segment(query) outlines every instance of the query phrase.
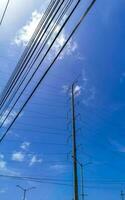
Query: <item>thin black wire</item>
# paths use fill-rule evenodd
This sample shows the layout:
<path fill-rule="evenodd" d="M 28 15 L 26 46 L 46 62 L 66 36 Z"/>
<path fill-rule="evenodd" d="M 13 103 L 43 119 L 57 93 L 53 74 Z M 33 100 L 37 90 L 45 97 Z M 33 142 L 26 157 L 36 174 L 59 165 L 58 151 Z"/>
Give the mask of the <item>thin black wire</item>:
<path fill-rule="evenodd" d="M 41 27 L 39 24 L 38 32 L 36 34 L 36 40 L 35 38 L 32 45 L 31 43 L 31 49 L 29 49 L 29 53 L 28 51 L 26 55 L 25 54 L 26 58 L 24 56 L 24 61 L 23 59 L 21 64 L 19 60 L 20 65 L 18 67 L 18 63 L 17 66 L 17 73 L 15 75 L 14 79 L 10 85 L 9 84 L 9 88 L 7 92 L 6 97 L 4 94 L 5 92 L 3 94 L 5 97 L 4 98 L 3 100 L 0 100 L 4 102 L 0 103 L 1 106 L 5 104 L 4 103 L 7 97 L 10 93 L 15 85 L 15 83 L 17 80 L 21 75 L 21 73 L 26 69 L 21 67 L 23 66 L 21 65 L 25 64 L 25 62 L 32 51 L 36 45 L 40 35 L 41 35 L 42 31 L 44 31 L 44 29 L 49 22 L 49 19 L 50 21 L 52 15 L 53 15 L 54 10 L 56 9 L 57 3 L 55 0 L 56 4 L 55 6 L 55 3 L 50 6 L 50 11 L 49 9 L 47 14 L 46 12 L 46 15 L 42 19 L 40 23 L 41 23 Z M 37 35 L 38 33 L 38 37 Z"/>
<path fill-rule="evenodd" d="M 19 129 L 23 127 L 21 126 L 27 126 L 32 128 L 33 127 L 36 129 L 34 131 L 36 130 L 37 132 L 36 126 L 38 129 L 45 130 L 49 130 L 56 131 L 62 133 L 66 132 L 68 130 L 66 129 L 60 129 L 57 127 L 52 127 L 46 126 L 48 127 L 42 126 L 39 125 L 39 127 L 37 123 L 35 128 L 35 126 L 34 125 L 36 124 L 27 123 L 23 122 L 19 122 L 21 123 L 17 124 Z M 32 130 L 33 130 L 34 129 L 32 129 Z"/>
<path fill-rule="evenodd" d="M 14 128 L 11 130 L 18 132 L 16 131 L 20 132 L 24 132 L 23 133 L 27 131 L 27 132 L 31 132 L 37 134 L 46 135 L 50 135 L 63 136 L 67 136 L 66 132 L 62 132 L 55 130 L 55 131 L 51 129 L 44 129 L 40 131 L 41 130 L 36 130 L 35 128 L 35 130 L 28 128 Z"/>
<path fill-rule="evenodd" d="M 0 24 L 1 26 L 3 21 L 7 10 L 10 2 L 10 0 L 8 0 L 4 11 L 0 21 Z"/>
<path fill-rule="evenodd" d="M 73 185 L 68 182 L 72 182 L 72 180 L 63 180 L 47 178 L 39 179 L 40 178 L 27 177 L 23 176 L 25 177 L 21 176 L 23 177 L 17 176 L 1 175 L 0 176 L 2 178 L 6 178 L 24 181 L 28 181 L 44 184 L 49 184 L 62 186 L 66 186 L 73 187 L 71 186 Z M 111 186 L 115 184 L 120 186 L 122 186 L 120 185 L 125 183 L 125 181 L 121 182 L 113 182 L 109 183 L 109 182 L 98 183 L 95 181 L 89 181 L 89 185 L 88 186 L 88 183 L 85 187 L 85 188 L 92 189 L 97 189 L 95 188 L 99 189 L 101 187 L 103 187 L 103 189 L 108 189 L 106 188 L 108 187 L 104 188 L 103 184 L 104 185 Z M 114 189 L 117 187 L 111 187 L 111 189 L 114 188 Z M 95 185 L 90 185 L 91 184 L 93 183 Z M 98 184 L 98 187 L 97 186 Z"/>
<path fill-rule="evenodd" d="M 53 21 L 53 20 L 56 16 L 57 14 L 64 2 L 64 0 L 63 0 L 61 4 L 60 5 L 56 11 L 55 8 L 52 10 L 52 14 L 54 10 L 54 13 L 55 11 L 54 15 L 49 23 L 47 27 L 38 41 L 38 42 L 34 50 L 26 63 L 23 64 L 25 64 L 22 69 L 22 72 L 20 73 L 24 73 L 23 72 L 27 66 L 28 63 L 32 57 L 34 53 L 41 41 L 43 37 L 46 33 L 46 32 L 50 25 Z M 29 73 L 30 73 L 31 68 L 32 70 L 33 65 L 39 56 L 40 55 L 38 55 L 31 66 L 28 67 L 23 77 L 22 76 L 22 80 L 19 82 L 19 84 L 16 89 L 15 94 L 14 93 L 8 102 L 6 106 L 0 115 L 2 115 L 7 107 L 11 102 L 14 98 L 16 93 L 19 89 L 25 80 L 28 74 Z M 14 88 L 16 84 L 17 83 L 15 83 L 12 89 L 8 95 L 7 96 L 5 100 L 3 105 L 4 105 L 8 97 L 10 96 L 11 92 Z M 44 45 L 42 49 L 43 49 L 46 44 L 46 40 L 44 44 Z M 57 5 L 56 6 L 57 8 Z"/>
<path fill-rule="evenodd" d="M 42 112 L 36 111 L 36 110 L 27 110 L 26 112 L 29 113 L 29 115 L 27 115 L 28 116 L 28 118 L 33 118 L 33 116 L 36 114 L 36 115 L 39 115 L 39 117 L 45 118 L 44 119 L 54 119 L 55 120 L 55 119 L 59 119 L 59 120 L 66 120 L 66 116 L 61 116 L 61 115 L 48 115 L 44 113 L 41 113 Z M 33 116 L 30 115 L 33 114 Z M 30 113 L 32 113 L 30 114 Z"/>
<path fill-rule="evenodd" d="M 6 106 L 0 115 L 2 115 L 7 108 L 10 104 L 14 98 L 17 92 L 25 80 L 27 76 L 27 75 L 30 71 L 38 58 L 41 53 L 47 42 L 51 36 L 51 35 L 55 29 L 56 27 L 59 23 L 59 21 L 61 21 L 63 16 L 65 15 L 66 11 L 70 5 L 70 2 L 71 4 L 72 0 L 70 0 L 68 5 L 66 5 L 66 7 L 63 11 L 61 15 L 61 17 L 60 15 L 58 20 L 57 18 L 57 22 L 54 25 L 51 31 L 49 36 L 48 37 L 46 42 L 46 39 L 44 44 L 43 42 L 42 50 L 40 47 L 40 53 L 38 50 L 38 53 L 35 59 L 31 65 L 24 75 L 23 79 L 22 80 L 19 84 L 17 88 L 16 89 L 15 94 L 11 97 Z M 21 96 L 22 94 L 25 90 L 38 70 L 40 66 L 39 64 L 38 66 L 34 72 L 24 88 L 21 93 Z M 41 63 L 42 65 L 42 63 L 49 52 L 55 41 L 57 37 L 55 35 L 55 37 L 52 43 L 47 51 L 43 57 Z M 5 118 L 5 121 L 6 119 L 9 115 L 13 108 L 17 102 L 18 100 L 16 101 L 16 102 L 10 111 Z M 60 32 L 57 34 L 58 36 L 61 31 L 58 31 Z M 46 29 L 44 33 L 45 35 L 46 31 Z M 18 99 L 20 98 L 20 95 L 19 97 Z M 53 20 L 52 18 L 52 20 L 51 23 Z M 57 11 L 58 13 L 58 10 Z M 55 14 L 56 16 L 56 13 Z M 1 125 L 2 127 L 2 124 Z"/>
<path fill-rule="evenodd" d="M 15 131 L 21 132 L 19 131 L 23 132 L 21 131 L 25 132 L 28 131 L 26 132 L 31 132 L 32 130 L 32 134 L 34 132 L 36 134 L 46 135 L 50 135 L 63 136 L 67 136 L 67 134 L 64 134 L 64 132 L 59 133 L 61 132 L 56 130 L 55 131 L 53 130 L 50 132 L 45 132 L 49 129 L 42 130 L 40 131 L 35 129 L 35 130 L 28 128 L 29 129 L 25 128 L 26 129 L 22 128 L 13 128 L 14 132 Z"/>
<path fill-rule="evenodd" d="M 52 179 L 42 179 L 44 180 L 30 177 L 22 177 L 14 176 L 4 175 L 0 175 L 0 177 L 5 178 L 13 179 L 25 181 L 30 181 L 40 183 L 44 183 L 56 185 L 69 186 L 73 186 L 71 184 L 65 183 L 67 181 L 64 181 L 64 182 L 57 179 L 58 180 L 54 179 L 56 180 Z"/>
<path fill-rule="evenodd" d="M 65 143 L 57 143 L 45 142 L 35 141 L 37 140 L 33 141 L 34 145 L 35 143 L 38 144 L 44 145 L 57 146 L 67 146 L 67 144 Z M 24 140 L 19 140 L 21 139 L 18 140 L 14 139 L 16 140 L 13 139 L 9 140 L 8 138 L 7 142 L 14 143 L 15 142 L 19 142 L 24 143 Z M 56 162 L 56 161 L 55 160 L 55 162 Z M 58 162 L 58 161 L 57 160 L 57 162 Z"/>
<path fill-rule="evenodd" d="M 35 50 L 34 48 L 32 53 L 32 51 L 27 55 L 31 57 L 28 59 L 28 63 L 29 62 L 38 46 L 41 41 L 40 42 L 39 38 L 42 33 L 44 30 L 44 33 L 41 38 L 42 40 L 42 37 L 45 35 L 46 31 L 45 33 L 44 29 L 45 27 L 46 29 L 46 25 L 49 23 L 48 27 L 47 25 L 48 28 L 50 24 L 49 20 L 51 19 L 51 24 L 52 22 L 51 16 L 52 17 L 54 13 L 54 18 L 56 15 L 55 13 L 56 9 L 57 5 L 58 7 L 58 1 L 55 6 L 52 9 L 50 13 L 51 14 L 46 17 L 47 23 L 44 23 L 44 27 L 43 26 L 40 32 L 39 32 L 37 40 L 36 40 L 34 45 L 33 48 L 35 45 Z M 24 66 L 21 65 L 21 70 L 14 81 L 12 85 L 12 87 L 10 91 L 8 93 L 5 99 L 4 99 L 2 104 L 1 107 L 1 109 L 4 105 L 11 92 L 14 88 L 16 85 L 16 83 L 19 77 L 20 79 L 21 75 L 27 66 L 26 66 L 27 64 L 27 62 L 25 66 Z M 26 58 L 24 62 L 24 63 L 23 65 L 24 65 L 27 60 Z M 38 44 L 37 42 L 38 40 Z M 31 56 L 30 54 L 31 52 Z"/>
<path fill-rule="evenodd" d="M 57 152 L 59 153 L 55 152 L 51 153 L 53 152 L 43 153 L 45 152 L 41 153 L 37 153 L 38 156 L 59 156 L 57 155 L 62 156 L 67 156 L 68 153 L 66 152 Z M 26 152 L 25 155 L 32 155 L 30 156 L 34 155 L 34 152 Z M 13 155 L 10 153 L 6 153 L 6 155 Z M 6 152 L 1 152 L 1 154 L 4 154 Z M 17 151 L 13 152 L 16 153 L 16 152 Z"/>
<path fill-rule="evenodd" d="M 32 97 L 37 89 L 43 81 L 46 76 L 49 72 L 56 61 L 65 47 L 79 27 L 83 21 L 84 19 L 87 15 L 93 6 L 95 4 L 96 0 L 93 0 L 84 13 L 69 36 L 55 58 L 54 59 L 53 61 L 47 69 L 41 78 L 38 82 L 36 86 L 33 90 L 32 92 L 26 101 L 23 105 L 22 107 L 10 125 L 7 129 L 6 131 L 0 139 L 0 143 L 1 143 L 7 134 L 11 127 L 12 127 L 16 120 L 19 116 L 22 111 L 26 106 L 29 101 Z M 67 19 L 64 23 L 62 27 L 62 29 L 69 20 L 72 15 L 76 9 L 80 2 L 79 0 L 76 5 L 72 11 L 71 12 Z M 40 64 L 38 65 L 41 65 L 41 61 Z"/>
<path fill-rule="evenodd" d="M 7 114 L 4 120 L 3 120 L 1 125 L 0 126 L 1 128 L 2 126 L 9 115 L 14 107 L 15 107 L 16 104 L 22 95 L 22 94 L 25 90 L 27 86 L 30 82 L 41 65 L 43 61 L 53 45 L 56 40 L 61 32 L 65 25 L 68 21 L 70 17 L 73 13 L 75 9 L 75 7 L 77 7 L 80 2 L 80 0 L 79 0 L 74 8 L 71 12 L 70 14 L 67 18 L 63 24 L 61 28 L 52 42 L 49 48 L 42 59 L 40 63 L 37 67 L 33 74 L 32 75 L 24 88 L 18 97 L 14 104 L 10 110 Z"/>
<path fill-rule="evenodd" d="M 2 92 L 0 104 L 1 106 L 2 102 L 11 88 L 12 86 L 12 85 L 16 79 L 17 76 L 21 69 L 21 65 L 22 67 L 21 63 L 27 59 L 27 57 L 32 50 L 37 40 L 37 35 L 41 29 L 41 28 L 43 29 L 44 27 L 43 26 L 46 20 L 47 18 L 48 20 L 49 13 L 54 5 L 54 4 L 56 1 L 51 0 L 51 1 L 43 16 L 33 34 L 29 42 L 24 51 L 24 52 L 21 57 L 16 67 L 16 68 L 11 76 L 11 77 L 8 82 L 3 92 Z M 12 82 L 11 84 L 10 86 L 10 82 Z M 6 88 L 9 87 L 9 89 Z M 35 39 L 36 37 L 36 41 Z"/>
<path fill-rule="evenodd" d="M 108 114 L 109 114 L 109 109 L 106 113 L 106 111 L 102 112 L 103 111 L 97 111 L 99 110 L 95 109 L 90 111 L 93 111 L 90 113 L 93 113 L 94 117 L 95 118 L 89 118 L 91 117 L 93 116 L 91 115 L 87 116 L 86 114 L 85 117 L 86 118 L 88 118 L 88 120 L 94 121 L 95 120 L 96 120 L 95 116 L 98 117 L 99 120 L 102 121 L 106 121 L 110 126 L 111 127 L 115 127 L 116 128 L 120 127 L 120 124 L 116 124 L 116 121 L 114 124 L 112 120 L 111 121 L 111 116 L 110 118 L 110 122 L 109 120 L 109 116 L 105 115 Z M 108 117 L 108 122 L 106 118 L 106 117 Z M 82 103 L 81 105 L 83 106 Z"/>
<path fill-rule="evenodd" d="M 16 68 L 12 74 L 11 77 L 8 82 L 5 88 L 2 93 L 1 98 L 0 106 L 2 102 L 6 96 L 7 91 L 8 93 L 7 88 L 10 87 L 10 81 L 11 83 L 14 77 L 15 79 L 18 72 L 20 69 L 20 67 L 19 67 L 21 63 L 25 57 L 26 55 L 27 57 L 28 52 L 33 44 L 34 41 L 37 36 L 37 34 L 39 30 L 43 24 L 45 19 L 46 19 L 48 13 L 46 12 L 49 12 L 49 8 L 50 10 L 52 5 L 53 0 L 51 0 L 51 1 L 43 16 L 38 25 L 31 38 L 25 49 L 23 54 L 20 59 L 16 67 Z"/>

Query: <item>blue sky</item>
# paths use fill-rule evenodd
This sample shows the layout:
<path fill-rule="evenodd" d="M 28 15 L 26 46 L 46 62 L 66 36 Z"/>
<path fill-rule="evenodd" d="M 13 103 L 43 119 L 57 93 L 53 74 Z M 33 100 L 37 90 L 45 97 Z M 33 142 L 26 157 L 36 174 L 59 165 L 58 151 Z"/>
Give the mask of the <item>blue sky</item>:
<path fill-rule="evenodd" d="M 125 59 L 124 55 L 125 51 L 125 31 L 124 24 L 125 14 L 124 10 L 125 4 L 125 0 L 114 1 L 110 0 L 97 0 L 96 4 L 89 14 L 86 19 L 70 42 L 66 50 L 65 50 L 31 100 L 3 142 L 0 146 L 0 174 L 4 174 L 22 176 L 31 176 L 45 178 L 53 178 L 63 180 L 72 185 L 72 164 L 70 155 L 68 159 L 66 155 L 71 153 L 71 139 L 67 144 L 67 139 L 71 133 L 71 128 L 67 128 L 67 124 L 70 119 L 70 95 L 67 95 L 67 87 L 79 76 L 76 88 L 79 92 L 76 98 L 76 112 L 81 115 L 77 120 L 77 129 L 81 128 L 77 135 L 79 159 L 82 163 L 92 162 L 93 163 L 85 167 L 85 192 L 89 195 L 84 198 L 91 199 L 113 200 L 120 199 L 120 190 L 124 188 L 124 184 L 118 183 L 124 180 L 125 149 L 124 134 L 125 129 L 124 125 L 125 115 L 125 96 L 124 92 L 125 86 Z M 12 0 L 9 6 L 3 23 L 0 27 L 0 90 L 1 92 L 15 67 L 33 31 L 49 1 L 38 1 L 29 0 L 27 5 L 25 0 Z M 16 187 L 17 183 L 24 187 L 29 187 L 36 186 L 37 189 L 28 194 L 27 199 L 49 200 L 50 199 L 71 199 L 73 195 L 73 190 L 71 186 L 58 185 L 43 183 L 44 184 L 8 179 L 0 178 L 0 196 L 2 200 L 15 199 L 20 199 L 22 194 Z M 60 37 L 44 65 L 48 65 L 52 56 L 56 54 L 61 45 L 65 40 L 68 34 L 81 14 L 90 1 L 81 1 L 81 2 L 75 14 L 63 32 Z M 25 100 L 29 92 L 37 81 L 35 77 L 34 81 L 26 91 L 24 97 L 20 100 L 19 104 L 11 114 L 4 127 L 0 131 L 0 135 L 4 132 L 16 113 L 22 100 Z M 0 14 L 7 0 L 1 0 L 2 4 L 0 6 Z M 66 118 L 68 112 L 68 122 Z M 40 73 L 44 72 L 40 69 Z M 36 77 L 39 78 L 39 73 Z"/>

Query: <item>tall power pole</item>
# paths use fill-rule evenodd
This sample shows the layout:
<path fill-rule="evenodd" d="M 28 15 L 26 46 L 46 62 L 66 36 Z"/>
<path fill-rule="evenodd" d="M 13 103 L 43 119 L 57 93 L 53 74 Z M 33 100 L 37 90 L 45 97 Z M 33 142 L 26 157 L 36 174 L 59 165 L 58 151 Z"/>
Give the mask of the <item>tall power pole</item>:
<path fill-rule="evenodd" d="M 123 191 L 121 189 L 121 200 L 124 200 L 125 195 Z"/>
<path fill-rule="evenodd" d="M 71 103 L 72 119 L 72 152 L 73 156 L 72 154 L 73 162 L 73 166 L 74 182 L 74 200 L 78 200 L 79 199 L 78 184 L 78 176 L 77 167 L 78 169 L 77 164 L 77 152 L 76 137 L 76 123 L 75 108 L 75 84 L 72 84 L 71 89 Z"/>

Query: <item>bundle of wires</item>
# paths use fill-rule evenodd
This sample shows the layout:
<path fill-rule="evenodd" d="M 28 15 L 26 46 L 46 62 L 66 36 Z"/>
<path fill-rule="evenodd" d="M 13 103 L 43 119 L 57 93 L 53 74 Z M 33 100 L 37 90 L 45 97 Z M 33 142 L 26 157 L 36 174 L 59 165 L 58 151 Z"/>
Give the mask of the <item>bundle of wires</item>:
<path fill-rule="evenodd" d="M 2 127 L 20 99 L 27 87 L 32 81 L 36 73 L 42 66 L 42 64 L 48 54 L 53 46 L 67 23 L 78 6 L 81 0 L 58 0 L 54 1 L 52 0 L 49 5 L 35 31 L 33 35 L 16 67 L 1 96 L 0 101 L 0 119 L 1 123 L 0 127 Z M 31 92 L 14 119 L 5 132 L 1 138 L 0 142 L 2 141 L 16 120 L 33 95 L 41 83 L 52 67 L 55 62 L 58 58 L 63 50 L 86 16 L 92 7 L 96 0 L 93 0 L 71 33 L 66 41 L 53 60 L 49 66 L 41 76 L 40 79 Z M 58 32 L 54 31 L 58 28 L 56 27 L 60 27 Z M 54 38 L 50 39 L 54 32 Z M 52 41 L 48 44 L 48 41 Z"/>

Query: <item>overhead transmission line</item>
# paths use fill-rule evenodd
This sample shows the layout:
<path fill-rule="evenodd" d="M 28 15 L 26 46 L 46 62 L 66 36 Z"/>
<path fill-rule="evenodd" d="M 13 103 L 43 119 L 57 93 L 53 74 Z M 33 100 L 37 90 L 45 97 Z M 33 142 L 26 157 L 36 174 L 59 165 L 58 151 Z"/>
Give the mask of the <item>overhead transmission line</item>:
<path fill-rule="evenodd" d="M 66 24 L 69 20 L 71 16 L 74 12 L 80 2 L 80 0 L 78 0 L 77 3 L 76 5 L 75 3 L 75 6 L 72 10 L 69 15 L 66 19 L 58 32 L 52 42 L 45 54 L 42 59 L 38 66 L 36 68 L 34 72 L 25 86 L 18 97 L 14 104 L 5 117 L 1 124 L 1 128 L 2 126 L 13 109 L 20 98 L 30 82 L 31 82 L 32 78 L 33 78 L 40 67 L 43 61 L 49 52 L 51 48 L 55 42 L 58 37 L 65 26 Z M 13 95 L 11 100 L 10 101 L 9 100 L 7 104 L 9 105 L 11 102 L 10 102 L 14 97 L 17 91 L 16 91 L 14 95 Z M 4 114 L 3 110 L 1 114 L 1 115 Z M 60 18 L 61 21 L 62 17 L 62 15 Z M 70 0 L 69 3 L 72 1 L 73 0 Z M 65 13 L 66 12 L 62 13 L 65 14 Z M 17 89 L 19 89 L 18 87 Z M 20 85 L 19 86 L 20 88 Z"/>
<path fill-rule="evenodd" d="M 74 8 L 63 24 L 59 31 L 56 35 L 51 44 L 44 55 L 40 63 L 36 68 L 32 75 L 23 89 L 17 99 L 14 104 L 10 110 L 7 114 L 1 125 L 2 126 L 4 122 L 9 115 L 12 110 L 22 95 L 25 90 L 40 67 L 42 63 L 46 57 L 50 50 L 54 44 L 59 35 L 68 21 L 70 17 L 73 13 L 78 5 L 80 1 L 78 1 Z M 35 63 L 35 62 L 38 58 L 46 44 L 46 42 L 44 43 L 43 44 L 42 50 L 40 47 L 40 52 L 38 52 L 38 54 L 33 63 L 28 70 L 28 72 L 26 71 L 22 80 L 17 87 L 15 92 L 7 103 L 6 107 L 4 109 L 0 115 L 4 114 L 4 111 L 7 110 L 8 105 L 10 105 L 10 104 L 14 98 L 17 92 L 23 83 L 27 76 L 30 71 Z M 72 0 L 68 1 L 68 6 L 67 4 L 65 5 L 66 7 L 65 9 L 68 9 L 71 4 Z M 65 15 L 66 11 L 67 10 L 64 10 L 61 16 L 59 16 L 59 20 L 62 20 L 62 17 Z M 51 34 L 52 34 L 59 23 L 58 20 L 56 23 L 58 24 L 54 24 L 54 30 L 52 30 L 50 34 Z M 49 39 L 51 35 L 50 35 L 47 41 L 48 43 L 48 40 Z M 46 33 L 46 29 L 45 32 L 43 33 Z M 40 39 L 39 43 L 41 41 Z M 52 24 L 52 21 L 51 22 Z"/>
<path fill-rule="evenodd" d="M 44 20 L 46 20 L 47 17 L 54 4 L 54 0 L 51 0 L 43 16 L 35 30 L 23 53 L 17 65 L 10 78 L 6 86 L 1 95 L 0 106 L 1 106 L 3 100 L 7 94 L 9 89 L 10 89 L 11 85 L 10 85 L 13 79 L 15 80 L 17 76 L 17 75 L 21 69 L 20 70 L 21 65 L 20 65 L 25 58 L 26 60 L 27 55 L 29 52 L 30 51 L 31 51 L 33 47 L 32 47 L 36 41 L 36 38 L 41 27 L 43 28 Z"/>
<path fill-rule="evenodd" d="M 45 71 L 44 73 L 31 93 L 19 111 L 16 116 L 3 135 L 0 139 L 0 141 L 1 143 L 15 122 L 16 120 L 19 116 L 22 111 L 26 106 L 29 101 L 32 97 L 37 89 L 43 81 L 44 79 L 48 74 L 52 67 L 53 66 L 60 55 L 62 51 L 63 51 L 67 44 L 70 40 L 81 24 L 93 6 L 95 4 L 96 0 L 93 0 L 88 7 L 76 25 L 72 31 L 62 47 L 61 48 L 59 52 L 57 54 L 52 62 Z M 68 17 L 65 21 L 62 27 L 66 26 L 65 25 L 68 21 L 74 12 L 78 5 L 80 1 L 79 0 L 71 12 Z M 41 65 L 41 62 L 38 64 Z"/>
<path fill-rule="evenodd" d="M 43 177 L 39 178 L 33 177 L 22 176 L 18 176 L 4 175 L 0 174 L 0 177 L 3 178 L 12 179 L 12 180 L 29 181 L 43 184 L 50 184 L 64 186 L 68 186 L 72 187 L 72 180 L 62 179 L 53 178 Z M 100 187 L 107 186 L 111 186 L 111 187 L 115 185 L 119 185 L 120 186 L 125 183 L 125 180 L 121 181 L 117 180 L 113 180 L 113 181 L 109 179 L 110 180 L 106 180 L 100 179 L 102 180 L 93 179 L 95 180 L 85 180 L 85 181 L 87 185 L 87 186 L 84 187 L 87 188 L 92 188 L 99 187 L 100 184 Z"/>
<path fill-rule="evenodd" d="M 40 178 L 26 177 L 15 176 L 5 175 L 0 175 L 1 178 L 6 178 L 19 180 L 24 181 L 29 181 L 38 183 L 42 183 L 46 184 L 44 183 L 49 184 L 58 185 L 62 186 L 60 185 L 65 186 L 71 186 L 73 185 L 69 183 L 65 183 L 68 181 L 64 180 L 57 179 L 47 178 Z"/>
<path fill-rule="evenodd" d="M 0 21 L 0 25 L 2 25 L 5 15 L 9 5 L 10 1 L 11 0 L 8 0 L 6 5 L 2 16 Z"/>
<path fill-rule="evenodd" d="M 43 44 L 41 52 L 45 46 L 45 45 L 53 32 L 54 30 L 62 19 L 62 18 L 66 13 L 66 11 L 70 5 L 73 0 L 68 1 L 68 5 L 66 5 L 66 7 L 63 11 L 63 12 L 60 16 L 59 15 L 60 19 L 57 19 L 56 23 L 54 23 L 54 24 L 51 31 L 48 38 L 48 35 L 46 33 L 49 27 L 52 23 L 57 14 L 64 3 L 65 1 L 63 0 L 62 2 L 60 1 L 58 0 L 56 4 L 52 10 L 51 13 L 50 18 L 46 19 L 47 21 L 47 25 L 46 23 L 44 24 L 48 26 L 46 27 L 45 25 L 44 29 L 41 29 L 38 35 L 37 41 L 35 43 L 35 47 L 31 53 L 31 54 L 32 55 L 28 54 L 29 57 L 28 60 L 24 60 L 24 61 L 21 65 L 21 66 L 24 65 L 20 70 L 21 70 L 17 77 L 16 76 L 16 80 L 13 81 L 11 91 L 10 89 L 9 93 L 6 98 L 7 98 L 15 86 L 16 81 L 19 78 L 21 74 L 25 69 L 27 66 L 27 65 L 32 57 L 35 51 L 39 45 L 44 36 L 46 36 L 44 40 L 45 41 L 42 41 Z M 26 76 L 32 68 L 33 67 L 33 63 L 25 74 L 23 78 L 23 81 L 20 82 L 23 83 L 26 77 Z M 61 3 L 58 8 L 57 5 L 61 2 Z M 34 62 L 35 62 L 38 57 L 39 56 L 37 56 Z M 22 85 L 18 84 L 20 85 L 19 87 Z M 46 40 L 47 37 L 47 41 Z M 52 15 L 53 14 L 55 15 Z M 4 102 L 3 103 L 4 105 Z"/>
<path fill-rule="evenodd" d="M 2 101 L 0 108 L 1 110 L 4 105 L 6 101 L 15 87 L 17 83 L 18 79 L 20 79 L 21 77 L 21 75 L 24 71 L 25 73 L 23 77 L 22 78 L 22 79 L 19 83 L 19 84 L 15 90 L 16 90 L 15 93 L 17 92 L 25 80 L 28 74 L 31 70 L 33 66 L 32 64 L 30 67 L 28 67 L 27 66 L 33 55 L 37 49 L 39 45 L 41 42 L 42 41 L 42 46 L 43 44 L 42 38 L 43 40 L 43 38 L 45 35 L 49 27 L 52 23 L 57 14 L 60 10 L 60 9 L 64 2 L 64 0 L 63 0 L 60 5 L 59 3 L 60 1 L 58 0 L 52 9 L 50 13 L 46 18 L 47 22 L 43 25 L 45 25 L 40 31 L 38 35 L 37 41 L 35 41 L 35 43 L 33 47 L 34 47 L 33 51 L 29 52 L 27 60 L 26 58 L 22 64 L 21 62 L 21 67 L 19 73 L 17 75 L 16 80 L 14 77 L 14 79 L 10 85 L 9 88 L 10 88 L 7 93 L 7 95 L 5 95 L 5 97 Z M 10 99 L 10 101 L 6 104 L 9 105 L 13 99 L 15 95 L 14 93 Z M 0 115 L 4 114 L 2 113 L 4 112 L 0 113 Z M 27 69 L 26 73 L 25 70 L 27 67 Z M 46 44 L 45 42 L 44 45 Z M 31 52 L 31 56 L 30 54 Z M 60 7 L 57 7 L 58 6 Z M 37 57 L 38 59 L 38 56 Z M 36 59 L 35 60 L 36 62 Z M 5 111 L 5 108 L 4 109 Z"/>

